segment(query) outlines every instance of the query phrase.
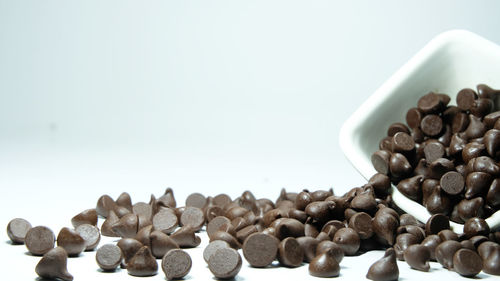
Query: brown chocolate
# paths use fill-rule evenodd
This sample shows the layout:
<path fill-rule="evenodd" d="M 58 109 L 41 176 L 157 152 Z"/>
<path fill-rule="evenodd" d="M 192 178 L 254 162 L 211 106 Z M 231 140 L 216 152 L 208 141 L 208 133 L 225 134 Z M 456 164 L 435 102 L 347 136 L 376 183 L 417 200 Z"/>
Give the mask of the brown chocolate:
<path fill-rule="evenodd" d="M 425 246 L 417 244 L 414 244 L 407 247 L 404 252 L 404 259 L 410 267 L 418 270 L 427 272 L 430 268 L 429 262 L 431 255 L 429 248 Z"/>
<path fill-rule="evenodd" d="M 117 234 L 121 237 L 126 238 L 134 238 L 138 231 L 139 222 L 138 221 L 138 216 L 135 214 L 130 213 L 120 218 L 119 221 L 111 226 L 112 231 Z"/>
<path fill-rule="evenodd" d="M 352 216 L 349 220 L 349 227 L 355 230 L 358 234 L 361 240 L 362 239 L 366 239 L 370 238 L 373 234 L 372 225 L 372 220 L 371 216 L 364 212 L 359 212 Z"/>
<path fill-rule="evenodd" d="M 102 270 L 107 271 L 113 271 L 119 266 L 122 261 L 123 256 L 122 255 L 121 249 L 117 246 L 113 244 L 105 244 L 98 249 L 95 256 L 97 264 Z"/>
<path fill-rule="evenodd" d="M 192 207 L 203 208 L 207 202 L 205 196 L 200 193 L 192 193 L 186 198 L 185 205 L 187 207 Z"/>
<path fill-rule="evenodd" d="M 91 251 L 95 249 L 99 243 L 101 238 L 101 235 L 99 230 L 96 226 L 88 224 L 81 224 L 76 228 L 76 232 L 84 239 L 85 243 L 85 251 Z"/>
<path fill-rule="evenodd" d="M 327 251 L 319 254 L 311 260 L 308 270 L 310 275 L 317 277 L 322 277 L 326 278 L 339 276 L 340 272 L 340 268 L 339 263 L 335 258 L 331 251 Z"/>
<path fill-rule="evenodd" d="M 203 257 L 206 263 L 207 262 L 208 263 L 210 257 L 219 249 L 224 248 L 228 248 L 230 247 L 228 243 L 222 240 L 215 240 L 211 242 L 205 247 L 205 248 L 203 252 Z"/>
<path fill-rule="evenodd" d="M 462 248 L 460 242 L 452 240 L 447 240 L 438 245 L 435 250 L 435 256 L 437 261 L 444 267 L 448 269 L 453 269 L 453 257 L 456 251 L 457 251 Z"/>
<path fill-rule="evenodd" d="M 186 248 L 197 247 L 201 242 L 201 240 L 199 236 L 195 235 L 195 230 L 189 226 L 184 226 L 180 228 L 175 232 L 170 235 L 170 238 L 174 240 L 181 248 Z"/>
<path fill-rule="evenodd" d="M 71 222 L 74 228 L 77 228 L 79 225 L 84 224 L 90 224 L 96 226 L 97 224 L 98 216 L 97 218 L 97 213 L 95 209 L 87 209 L 78 214 L 71 219 Z"/>
<path fill-rule="evenodd" d="M 184 277 L 189 273 L 192 266 L 192 261 L 190 255 L 186 252 L 180 249 L 171 249 L 163 256 L 161 266 L 167 280 L 180 279 Z"/>
<path fill-rule="evenodd" d="M 309 263 L 316 255 L 316 249 L 320 241 L 314 238 L 306 236 L 302 236 L 297 238 L 296 239 L 302 249 L 304 253 L 304 262 Z"/>
<path fill-rule="evenodd" d="M 334 242 L 339 245 L 347 256 L 354 255 L 356 254 L 359 249 L 360 245 L 360 238 L 358 234 L 354 229 L 350 228 L 340 228 L 335 234 L 333 241 Z"/>
<path fill-rule="evenodd" d="M 180 219 L 180 223 L 185 226 L 190 226 L 197 231 L 201 229 L 205 222 L 205 219 L 203 211 L 200 208 L 187 206 L 183 213 L 182 214 Z"/>
<path fill-rule="evenodd" d="M 330 253 L 336 260 L 339 263 L 343 260 L 344 256 L 344 250 L 336 243 L 332 241 L 326 240 L 324 240 L 317 244 L 316 251 L 315 249 L 316 255 L 329 251 Z"/>
<path fill-rule="evenodd" d="M 51 229 L 47 227 L 43 226 L 37 226 L 32 228 L 26 233 L 25 240 L 25 244 L 29 252 L 33 255 L 43 255 L 53 248 L 55 243 L 55 236 Z"/>
<path fill-rule="evenodd" d="M 273 260 L 277 257 L 278 250 L 279 240 L 273 236 L 267 234 L 259 233 L 254 233 L 247 238 L 244 242 L 242 248 L 244 257 L 252 267 L 265 267 L 271 264 Z"/>
<path fill-rule="evenodd" d="M 141 249 L 143 245 L 138 241 L 136 239 L 130 238 L 122 238 L 117 242 L 117 246 L 121 249 L 123 255 L 123 259 L 122 268 L 126 268 L 128 263 L 133 256 Z"/>
<path fill-rule="evenodd" d="M 289 267 L 296 267 L 300 266 L 304 258 L 304 252 L 300 245 L 296 240 L 296 239 L 292 237 L 288 237 L 281 241 L 278 246 L 278 259 L 280 263 L 284 266 Z"/>
<path fill-rule="evenodd" d="M 473 277 L 477 275 L 482 269 L 482 261 L 479 255 L 475 251 L 468 249 L 460 249 L 455 252 L 453 259 L 453 269 L 458 273 L 463 276 L 468 277 Z"/>
<path fill-rule="evenodd" d="M 73 276 L 68 272 L 67 267 L 67 254 L 63 247 L 57 247 L 53 248 L 46 252 L 36 266 L 35 271 L 40 277 L 50 279 L 55 279 L 57 278 L 62 280 L 69 281 L 73 280 Z"/>
<path fill-rule="evenodd" d="M 178 225 L 178 219 L 175 213 L 172 209 L 162 209 L 156 213 L 153 217 L 152 220 L 152 224 L 155 230 L 158 230 L 164 232 L 165 234 L 169 234 L 173 232 Z"/>
<path fill-rule="evenodd" d="M 370 266 L 366 278 L 376 281 L 384 281 L 397 280 L 399 277 L 399 271 L 396 260 L 396 256 L 393 248 L 390 248 L 385 251 L 384 257 L 380 259 Z"/>
<path fill-rule="evenodd" d="M 441 214 L 433 214 L 428 220 L 425 227 L 425 231 L 427 235 L 440 233 L 439 232 L 439 231 L 450 228 L 449 219 L 445 216 Z"/>
<path fill-rule="evenodd" d="M 127 271 L 130 275 L 139 277 L 150 276 L 156 275 L 158 270 L 158 266 L 157 262 L 155 258 L 152 254 L 148 246 L 141 247 L 129 261 L 127 264 Z"/>
<path fill-rule="evenodd" d="M 115 213 L 114 211 L 109 211 L 106 219 L 103 223 L 101 227 L 101 233 L 103 236 L 114 237 L 121 237 L 117 233 L 113 231 L 112 226 L 118 223 L 119 222 L 119 218 L 118 217 Z"/>
<path fill-rule="evenodd" d="M 108 216 L 109 212 L 115 209 L 116 205 L 115 201 L 108 195 L 102 195 L 98 200 L 95 208 L 98 215 L 99 215 L 106 218 Z"/>
<path fill-rule="evenodd" d="M 237 251 L 232 248 L 221 248 L 216 251 L 209 259 L 208 264 L 209 269 L 216 278 L 224 279 L 228 279 L 233 278 L 238 274 L 241 268 L 242 264 L 241 257 Z"/>
<path fill-rule="evenodd" d="M 173 249 L 178 249 L 179 245 L 171 238 L 167 235 L 161 231 L 156 230 L 151 232 L 150 236 L 151 250 L 152 254 L 157 258 L 161 258 L 169 251 Z"/>
<path fill-rule="evenodd" d="M 64 227 L 60 231 L 57 237 L 57 245 L 65 249 L 69 257 L 70 256 L 78 256 L 86 247 L 85 241 L 81 235 L 75 230 Z"/>
<path fill-rule="evenodd" d="M 15 218 L 8 223 L 7 228 L 7 232 L 8 236 L 14 245 L 15 244 L 22 244 L 24 243 L 27 232 L 32 228 L 31 224 L 26 220 L 21 218 Z"/>

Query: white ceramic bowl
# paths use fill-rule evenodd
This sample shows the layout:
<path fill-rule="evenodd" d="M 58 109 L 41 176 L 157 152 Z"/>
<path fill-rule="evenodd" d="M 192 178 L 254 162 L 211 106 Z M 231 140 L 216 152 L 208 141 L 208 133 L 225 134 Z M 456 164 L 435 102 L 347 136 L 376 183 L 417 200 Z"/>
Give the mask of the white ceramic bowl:
<path fill-rule="evenodd" d="M 455 104 L 455 96 L 460 89 L 468 87 L 473 89 L 478 84 L 483 83 L 495 88 L 500 88 L 500 46 L 493 43 L 473 33 L 462 30 L 452 30 L 441 34 L 434 38 L 391 77 L 346 120 L 340 132 L 340 145 L 345 155 L 355 168 L 368 180 L 376 172 L 371 163 L 371 156 L 378 148 L 379 140 L 386 136 L 388 126 L 395 122 L 405 122 L 406 111 L 410 108 L 416 106 L 418 98 L 431 91 L 449 94 L 452 99 L 451 104 Z M 393 200 L 399 207 L 422 222 L 426 222 L 430 215 L 423 206 L 403 196 L 396 188 L 392 188 Z M 500 210 L 486 220 L 490 227 L 495 228 L 500 226 Z M 458 233 L 463 232 L 463 225 L 452 223 L 453 230 Z"/>

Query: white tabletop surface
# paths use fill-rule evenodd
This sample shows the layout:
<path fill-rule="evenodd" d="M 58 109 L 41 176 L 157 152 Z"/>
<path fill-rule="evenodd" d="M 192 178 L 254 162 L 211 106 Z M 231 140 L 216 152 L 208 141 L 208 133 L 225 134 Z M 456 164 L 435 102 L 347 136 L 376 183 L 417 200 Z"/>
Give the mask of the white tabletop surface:
<path fill-rule="evenodd" d="M 107 193 L 115 198 L 123 191 L 128 191 L 135 202 L 149 200 L 150 194 L 161 195 L 166 187 L 172 187 L 179 204 L 193 191 L 213 196 L 224 191 L 234 197 L 249 189 L 258 197 L 276 199 L 282 186 L 293 191 L 333 188 L 338 195 L 366 182 L 344 158 L 337 138 L 342 123 L 361 103 L 416 52 L 437 34 L 452 29 L 467 29 L 500 44 L 500 1 L 369 1 L 89 1 L 0 1 L 0 226 L 17 217 L 27 218 L 33 225 L 47 225 L 57 233 L 62 226 L 70 226 L 70 218 L 85 209 L 94 207 L 98 196 Z M 32 280 L 37 278 L 34 268 L 39 259 L 25 254 L 26 247 L 9 245 L 5 231 L 0 242 L 0 266 L 4 280 Z M 77 280 L 135 280 L 124 271 L 108 274 L 98 272 L 93 251 L 69 260 L 69 270 Z M 237 280 L 279 279 L 296 280 L 313 279 L 307 272 L 307 265 L 294 269 L 285 268 L 253 269 L 245 262 Z M 382 252 L 371 252 L 358 257 L 347 257 L 341 264 L 341 279 L 363 279 L 370 264 L 382 256 Z M 406 263 L 399 262 L 401 280 L 458 278 L 457 274 L 442 269 L 434 262 L 430 274 L 411 270 Z M 201 256 L 207 236 L 202 232 L 203 245 L 190 251 L 194 267 L 186 279 L 205 280 L 212 278 Z M 161 272 L 150 280 L 165 280 Z M 482 273 L 480 279 L 494 279 Z"/>

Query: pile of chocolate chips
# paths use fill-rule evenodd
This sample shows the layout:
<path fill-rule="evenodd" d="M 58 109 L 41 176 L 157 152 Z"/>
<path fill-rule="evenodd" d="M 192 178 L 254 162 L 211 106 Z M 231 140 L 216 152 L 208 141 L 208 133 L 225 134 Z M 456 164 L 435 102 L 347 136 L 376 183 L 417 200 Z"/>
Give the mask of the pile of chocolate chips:
<path fill-rule="evenodd" d="M 469 88 L 462 89 L 458 93 L 456 99 L 457 106 L 449 106 L 450 97 L 445 94 L 429 93 L 419 99 L 416 107 L 409 109 L 406 116 L 406 125 L 402 123 L 395 123 L 390 126 L 386 137 L 380 141 L 379 150 L 372 155 L 372 163 L 377 171 L 388 176 L 402 194 L 426 207 L 431 214 L 443 214 L 449 216 L 452 221 L 463 224 L 472 217 L 487 218 L 500 208 L 500 140 L 500 111 L 494 111 L 498 106 L 495 102 L 500 96 L 500 92 L 481 83 L 477 88 L 477 92 Z"/>
<path fill-rule="evenodd" d="M 444 267 L 463 276 L 472 277 L 482 272 L 500 276 L 500 231 L 490 230 L 483 217 L 497 208 L 498 194 L 493 178 L 487 191 L 480 179 L 496 176 L 497 138 L 486 131 L 494 129 L 497 118 L 490 114 L 493 94 L 497 92 L 481 84 L 476 95 L 465 89 L 459 95 L 459 107 L 447 106 L 449 99 L 446 95 L 430 93 L 419 100 L 419 108 L 409 110 L 408 119 L 412 132 L 403 124 L 394 124 L 389 129 L 389 137 L 381 141 L 381 150 L 375 153 L 372 159 L 378 172 L 364 186 L 354 188 L 343 195 L 335 195 L 332 190 L 289 192 L 283 189 L 277 199 L 257 198 L 248 190 L 234 200 L 225 194 L 206 197 L 199 193 L 193 193 L 186 199 L 185 206 L 178 208 L 171 188 L 158 198 L 152 195 L 150 201 L 133 203 L 129 194 L 124 192 L 115 200 L 107 195 L 100 196 L 94 209 L 85 210 L 72 218 L 73 228 L 62 228 L 57 237 L 45 226 L 32 227 L 25 219 L 14 219 L 7 225 L 7 232 L 13 243 L 25 243 L 29 252 L 37 256 L 43 255 L 35 270 L 42 278 L 74 279 L 66 269 L 67 257 L 77 256 L 83 251 L 96 251 L 96 264 L 104 271 L 113 271 L 120 265 L 132 276 L 151 276 L 158 273 L 158 258 L 167 280 L 182 278 L 188 274 L 192 265 L 191 256 L 180 248 L 197 247 L 201 241 L 196 233 L 205 230 L 210 240 L 203 253 L 203 257 L 214 276 L 222 279 L 235 277 L 242 267 L 242 256 L 254 268 L 267 268 L 276 260 L 284 267 L 297 267 L 307 263 L 310 275 L 320 277 L 335 277 L 340 275 L 340 264 L 345 256 L 354 256 L 373 249 L 385 250 L 385 255 L 367 269 L 366 277 L 372 280 L 395 280 L 400 277 L 396 259 L 403 260 L 414 270 L 429 271 L 429 261 L 437 261 Z M 429 207 L 441 208 L 439 202 L 450 200 L 446 211 L 436 211 L 425 224 L 402 212 L 394 206 L 390 195 L 391 181 L 405 194 Z M 465 224 L 463 236 L 450 231 L 449 216 L 458 205 L 456 213 Z M 101 235 L 122 238 L 115 244 L 106 244 L 98 248 Z M 463 204 L 463 200 L 480 201 L 481 208 L 474 208 L 475 204 Z M 96 228 L 99 217 L 105 219 L 100 229 Z M 462 189 L 455 187 L 461 178 L 465 183 Z"/>

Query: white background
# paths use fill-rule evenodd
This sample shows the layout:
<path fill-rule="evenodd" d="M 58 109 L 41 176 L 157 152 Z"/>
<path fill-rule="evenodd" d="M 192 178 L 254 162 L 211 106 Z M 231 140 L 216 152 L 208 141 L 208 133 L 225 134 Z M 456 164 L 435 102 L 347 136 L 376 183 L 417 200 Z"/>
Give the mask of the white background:
<path fill-rule="evenodd" d="M 135 202 L 148 200 L 151 193 L 160 196 L 166 187 L 172 187 L 180 206 L 188 194 L 197 191 L 211 196 L 225 191 L 234 198 L 249 188 L 258 197 L 276 198 L 282 186 L 293 191 L 333 188 L 338 195 L 365 181 L 345 159 L 338 144 L 338 134 L 343 121 L 382 83 L 435 35 L 450 29 L 464 28 L 500 44 L 500 3 L 493 1 L 301 1 L 0 1 L 0 175 L 1 205 L 0 226 L 15 217 L 24 217 L 36 225 L 47 225 L 57 233 L 80 210 L 94 207 L 98 197 L 106 192 L 115 198 L 123 191 L 128 191 Z M 39 259 L 24 254 L 24 246 L 10 246 L 5 232 L 0 244 L 0 266 L 6 279 L 35 280 L 34 266 Z M 115 274 L 99 274 L 93 259 L 94 253 L 86 253 L 83 257 L 69 260 L 69 267 L 76 280 L 129 278 L 124 270 Z M 251 269 L 245 263 L 237 280 L 252 280 L 272 276 L 294 280 L 309 278 L 306 265 L 296 269 Z M 342 263 L 341 277 L 363 278 L 368 268 L 382 253 L 374 252 L 355 258 L 348 258 Z M 435 263 L 433 273 L 419 273 L 400 262 L 401 278 L 408 280 L 426 278 L 457 278 L 456 274 L 443 270 Z M 199 254 L 203 247 L 190 250 L 195 263 L 188 279 L 204 280 L 212 278 Z M 153 280 L 165 279 L 161 272 Z"/>

